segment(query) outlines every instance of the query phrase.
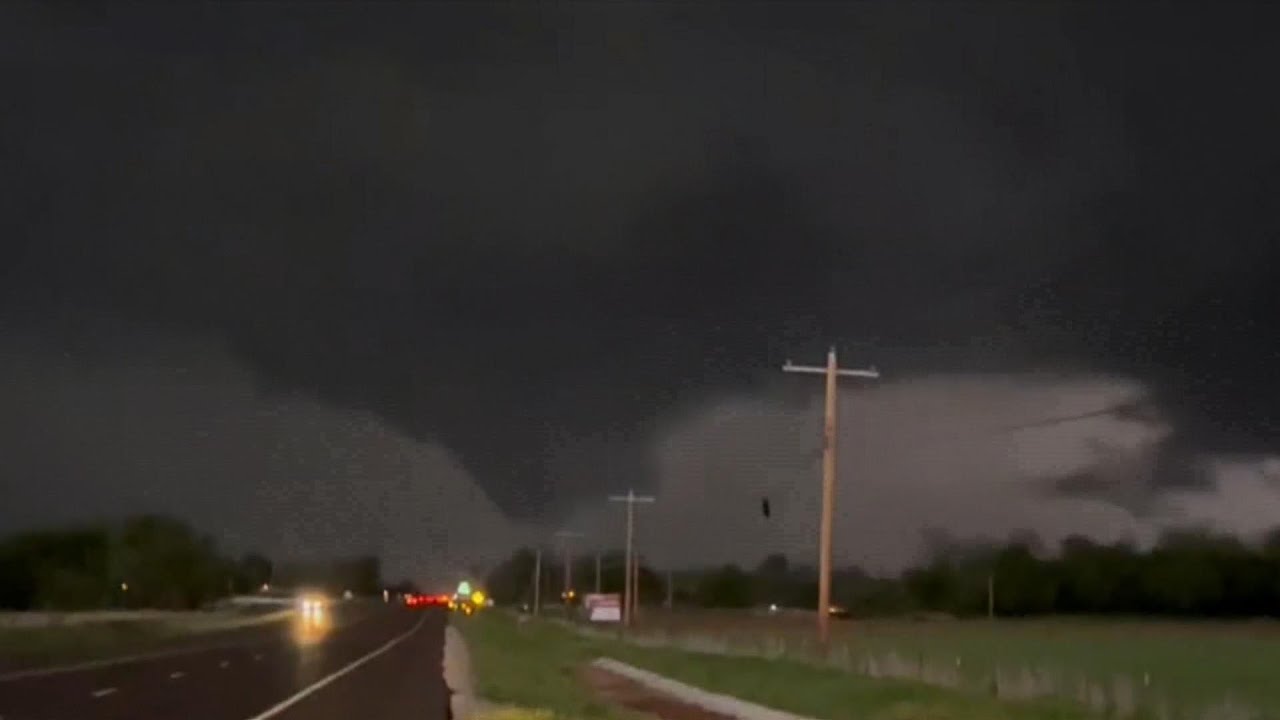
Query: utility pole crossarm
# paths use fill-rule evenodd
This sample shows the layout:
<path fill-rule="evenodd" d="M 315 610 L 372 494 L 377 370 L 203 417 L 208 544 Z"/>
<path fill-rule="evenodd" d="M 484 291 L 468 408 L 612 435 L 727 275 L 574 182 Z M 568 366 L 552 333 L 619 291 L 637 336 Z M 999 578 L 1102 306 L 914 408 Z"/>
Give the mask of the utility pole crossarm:
<path fill-rule="evenodd" d="M 621 496 L 609 496 L 608 500 L 615 502 L 625 502 L 630 503 L 634 502 L 645 503 L 651 503 L 655 502 L 655 498 L 652 496 L 625 495 Z"/>
<path fill-rule="evenodd" d="M 827 367 L 819 366 L 813 366 L 795 365 L 788 359 L 782 367 L 784 372 L 807 374 L 825 375 L 828 371 Z M 857 377 L 875 379 L 880 377 L 879 372 L 875 367 L 864 369 L 837 369 L 836 374 L 842 377 Z"/>

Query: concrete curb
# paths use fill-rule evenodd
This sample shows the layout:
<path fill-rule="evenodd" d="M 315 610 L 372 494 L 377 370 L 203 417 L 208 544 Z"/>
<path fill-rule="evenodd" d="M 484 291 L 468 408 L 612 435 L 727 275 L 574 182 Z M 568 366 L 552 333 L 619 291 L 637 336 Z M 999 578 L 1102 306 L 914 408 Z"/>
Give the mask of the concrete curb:
<path fill-rule="evenodd" d="M 592 665 L 635 681 L 653 690 L 697 706 L 708 711 L 745 720 L 815 720 L 746 701 L 732 696 L 710 692 L 609 658 L 599 658 L 593 661 Z"/>
<path fill-rule="evenodd" d="M 474 694 L 474 683 L 468 650 L 462 634 L 452 624 L 445 627 L 445 637 L 443 655 L 443 675 L 445 683 L 450 692 L 450 708 L 452 720 L 470 720 L 478 712 L 478 704 Z"/>

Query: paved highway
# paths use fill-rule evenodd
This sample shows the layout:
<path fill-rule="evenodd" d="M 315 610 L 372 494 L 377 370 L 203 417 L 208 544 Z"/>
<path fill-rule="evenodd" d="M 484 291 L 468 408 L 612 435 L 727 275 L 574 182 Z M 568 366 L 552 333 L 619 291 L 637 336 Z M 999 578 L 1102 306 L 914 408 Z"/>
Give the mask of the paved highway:
<path fill-rule="evenodd" d="M 0 720 L 268 720 L 349 720 L 353 718 L 372 720 L 448 720 L 449 693 L 442 678 L 442 653 L 446 612 L 430 610 L 412 611 L 397 608 L 380 610 L 302 642 L 292 630 L 270 627 L 254 633 L 237 633 L 232 641 L 47 672 L 0 675 Z"/>

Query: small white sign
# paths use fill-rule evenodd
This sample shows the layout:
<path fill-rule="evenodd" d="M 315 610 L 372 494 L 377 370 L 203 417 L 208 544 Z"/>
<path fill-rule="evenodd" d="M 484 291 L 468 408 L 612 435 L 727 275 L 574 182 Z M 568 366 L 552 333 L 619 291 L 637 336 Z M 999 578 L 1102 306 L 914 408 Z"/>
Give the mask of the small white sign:
<path fill-rule="evenodd" d="M 583 597 L 583 605 L 587 610 L 589 622 L 621 622 L 621 604 L 619 594 L 614 594 L 589 594 Z"/>
<path fill-rule="evenodd" d="M 621 611 L 619 607 L 612 607 L 598 606 L 591 610 L 589 618 L 590 622 L 621 622 Z"/>

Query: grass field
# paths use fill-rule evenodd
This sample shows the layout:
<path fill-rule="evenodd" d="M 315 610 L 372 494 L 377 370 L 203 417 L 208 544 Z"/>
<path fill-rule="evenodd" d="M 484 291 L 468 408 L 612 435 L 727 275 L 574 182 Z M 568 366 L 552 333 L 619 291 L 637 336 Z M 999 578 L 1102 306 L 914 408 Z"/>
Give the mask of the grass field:
<path fill-rule="evenodd" d="M 479 696 L 486 701 L 548 711 L 561 718 L 625 718 L 629 714 L 595 700 L 576 678 L 577 669 L 596 657 L 608 656 L 705 688 L 796 713 L 831 720 L 1080 720 L 1089 716 L 1083 709 L 1059 700 L 1002 701 L 985 694 L 935 686 L 912 680 L 867 678 L 829 667 L 815 667 L 799 660 L 738 657 L 632 645 L 610 637 L 587 637 L 547 620 L 520 625 L 503 613 L 489 613 L 456 621 L 468 641 Z"/>
<path fill-rule="evenodd" d="M 854 675 L 904 679 L 1012 699 L 1063 698 L 1100 715 L 1125 716 L 1136 714 L 1160 718 L 1280 718 L 1280 684 L 1276 681 L 1280 660 L 1280 624 L 1269 622 L 1212 623 L 1075 619 L 952 621 L 838 621 L 833 624 L 833 651 L 827 663 Z M 645 644 L 721 653 L 755 655 L 815 662 L 813 617 L 774 617 L 730 612 L 666 614 L 652 611 L 636 633 Z"/>

